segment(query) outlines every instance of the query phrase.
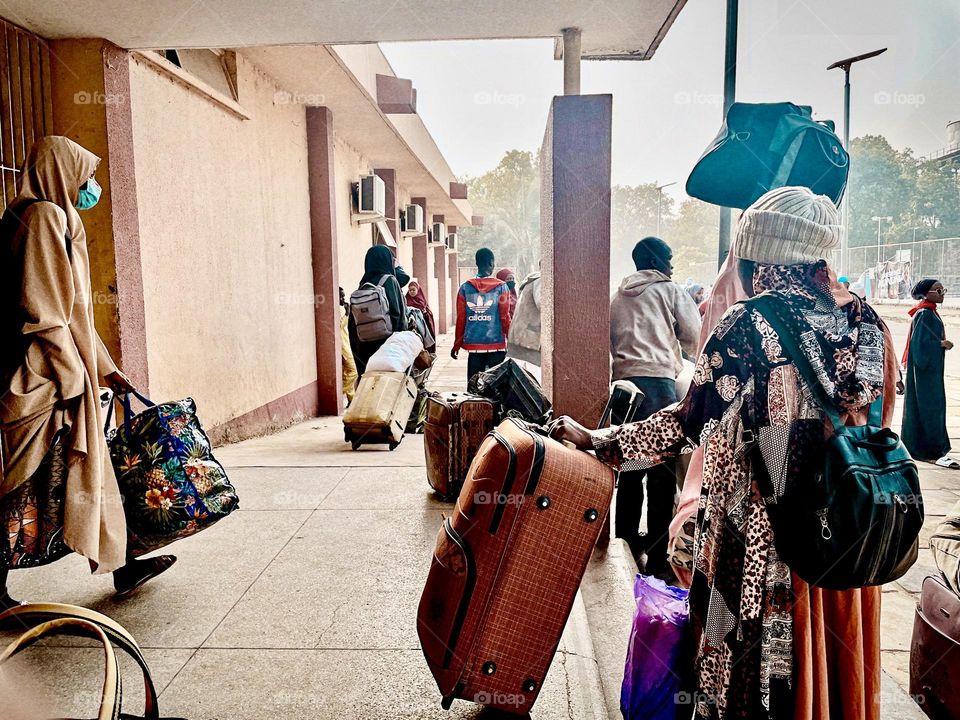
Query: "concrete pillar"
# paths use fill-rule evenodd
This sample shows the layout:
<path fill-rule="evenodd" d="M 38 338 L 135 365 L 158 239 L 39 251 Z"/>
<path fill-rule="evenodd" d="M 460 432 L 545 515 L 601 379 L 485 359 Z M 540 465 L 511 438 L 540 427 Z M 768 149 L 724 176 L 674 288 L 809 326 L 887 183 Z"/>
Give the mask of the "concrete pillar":
<path fill-rule="evenodd" d="M 311 230 L 311 249 L 315 298 L 315 326 L 318 398 L 318 412 L 322 415 L 339 415 L 343 410 L 338 270 L 333 118 L 330 110 L 325 107 L 307 107 L 306 114 L 308 175 L 309 185 Z"/>
<path fill-rule="evenodd" d="M 449 326 L 449 298 L 448 268 L 446 260 L 446 251 L 444 245 L 435 245 L 434 249 L 434 269 L 438 283 L 437 324 L 437 330 L 440 335 L 454 329 Z"/>
<path fill-rule="evenodd" d="M 581 30 L 577 28 L 568 28 L 563 30 L 563 71 L 564 95 L 579 95 L 581 85 L 580 81 L 581 59 Z"/>
<path fill-rule="evenodd" d="M 429 251 L 427 234 L 412 237 L 413 255 L 412 275 L 420 279 L 421 288 L 429 304 L 431 302 L 430 275 L 428 255 Z M 411 204 L 420 206 L 423 211 L 424 225 L 426 231 L 428 223 L 428 217 L 426 209 L 426 199 L 422 197 L 415 197 L 411 199 Z"/>
<path fill-rule="evenodd" d="M 374 173 L 383 180 L 385 187 L 385 213 L 386 223 L 395 241 L 399 248 L 399 242 L 398 211 L 396 197 L 396 171 L 393 169 L 374 169 Z"/>
<path fill-rule="evenodd" d="M 541 153 L 541 182 L 542 348 L 544 388 L 553 401 L 555 415 L 570 415 L 590 428 L 596 426 L 609 393 L 609 294 L 612 95 L 556 96 L 552 102 Z"/>
<path fill-rule="evenodd" d="M 52 53 L 51 86 L 54 132 L 71 138 L 102 158 L 96 176 L 103 190 L 101 201 L 93 208 L 82 213 L 88 245 L 96 327 L 114 360 L 142 392 L 149 392 L 149 374 L 133 138 L 130 89 L 130 53 L 102 39 L 56 40 L 50 43 Z"/>
<path fill-rule="evenodd" d="M 456 319 L 457 305 L 456 300 L 459 289 L 458 257 L 458 253 L 454 251 L 447 254 L 449 284 L 450 292 L 449 319 L 450 327 L 455 329 L 456 325 Z"/>

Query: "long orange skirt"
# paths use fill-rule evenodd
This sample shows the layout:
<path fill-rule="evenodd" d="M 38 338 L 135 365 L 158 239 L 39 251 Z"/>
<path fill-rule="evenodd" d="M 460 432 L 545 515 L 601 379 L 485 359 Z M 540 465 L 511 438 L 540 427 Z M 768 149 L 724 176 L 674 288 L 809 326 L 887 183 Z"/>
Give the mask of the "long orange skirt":
<path fill-rule="evenodd" d="M 812 588 L 794 574 L 793 585 L 797 600 L 793 613 L 796 691 L 795 720 L 880 720 L 880 619 L 881 589 L 877 587 L 840 591 Z"/>

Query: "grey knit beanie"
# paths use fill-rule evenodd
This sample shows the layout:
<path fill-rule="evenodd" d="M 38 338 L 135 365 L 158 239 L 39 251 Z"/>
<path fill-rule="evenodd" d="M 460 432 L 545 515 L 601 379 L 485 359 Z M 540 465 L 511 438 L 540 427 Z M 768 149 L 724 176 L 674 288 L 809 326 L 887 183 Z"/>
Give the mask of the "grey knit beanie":
<path fill-rule="evenodd" d="M 731 252 L 739 258 L 767 264 L 782 265 L 811 263 L 823 259 L 829 259 L 832 251 L 839 247 L 842 231 L 837 208 L 827 196 L 815 194 L 806 187 L 788 186 L 774 189 L 764 194 L 743 213 L 738 225 L 736 238 Z"/>

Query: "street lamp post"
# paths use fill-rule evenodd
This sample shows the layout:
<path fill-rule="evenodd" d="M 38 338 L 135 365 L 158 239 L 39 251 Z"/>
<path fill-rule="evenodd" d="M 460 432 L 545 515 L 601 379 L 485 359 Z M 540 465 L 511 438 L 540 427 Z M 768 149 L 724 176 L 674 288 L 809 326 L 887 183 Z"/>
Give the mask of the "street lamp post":
<path fill-rule="evenodd" d="M 877 265 L 879 268 L 880 262 L 881 231 L 882 221 L 892 221 L 892 216 L 875 216 L 871 219 L 877 222 L 878 227 L 877 234 Z"/>
<path fill-rule="evenodd" d="M 735 102 L 736 90 L 736 69 L 738 42 L 738 30 L 739 0 L 727 0 L 726 5 L 724 64 L 723 103 L 723 118 L 725 123 L 730 106 Z M 731 209 L 726 207 L 720 207 L 718 234 L 718 267 L 722 266 L 730 249 L 731 239 Z"/>
<path fill-rule="evenodd" d="M 661 233 L 661 210 L 663 193 L 663 189 L 671 186 L 677 184 L 676 181 L 657 186 L 658 195 L 657 216 L 657 236 L 659 237 Z"/>
<path fill-rule="evenodd" d="M 877 56 L 885 52 L 888 48 L 883 48 L 859 55 L 840 60 L 828 66 L 827 70 L 840 68 L 844 71 L 844 147 L 849 155 L 850 150 L 850 69 L 854 63 Z M 840 270 L 843 275 L 848 272 L 849 238 L 849 207 L 848 194 L 845 192 L 842 202 L 842 225 Z"/>

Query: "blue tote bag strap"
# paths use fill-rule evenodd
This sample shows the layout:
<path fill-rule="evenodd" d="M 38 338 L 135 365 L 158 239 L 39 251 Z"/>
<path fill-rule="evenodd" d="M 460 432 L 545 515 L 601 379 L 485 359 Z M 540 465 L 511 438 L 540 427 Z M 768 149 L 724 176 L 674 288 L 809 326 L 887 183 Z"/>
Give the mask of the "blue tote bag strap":
<path fill-rule="evenodd" d="M 152 407 L 156 405 L 154 402 L 144 395 L 134 389 L 127 393 L 117 393 L 109 404 L 105 418 L 104 427 L 105 434 L 109 432 L 113 414 L 115 402 L 119 401 L 123 409 L 124 419 L 124 426 L 128 427 L 130 420 L 134 414 L 130 397 L 132 393 L 141 403 L 147 407 Z"/>

